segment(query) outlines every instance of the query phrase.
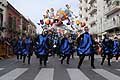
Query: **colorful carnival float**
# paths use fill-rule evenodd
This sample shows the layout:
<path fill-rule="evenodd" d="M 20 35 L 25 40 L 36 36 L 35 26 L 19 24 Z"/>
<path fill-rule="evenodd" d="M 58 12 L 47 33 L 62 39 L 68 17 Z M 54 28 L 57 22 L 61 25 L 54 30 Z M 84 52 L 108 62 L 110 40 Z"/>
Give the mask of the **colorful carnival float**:
<path fill-rule="evenodd" d="M 45 11 L 47 12 L 43 15 L 43 19 L 40 20 L 40 26 L 41 26 L 43 30 L 48 30 L 46 31 L 50 30 L 50 31 L 54 30 L 59 33 L 64 34 L 64 32 L 75 32 L 75 33 L 80 31 L 81 32 L 83 27 L 86 26 L 86 23 L 79 20 L 81 19 L 77 18 L 79 17 L 75 15 L 71 9 L 70 5 L 66 4 L 65 7 L 66 8 L 60 8 L 59 10 L 55 11 L 54 8 L 52 8 Z"/>

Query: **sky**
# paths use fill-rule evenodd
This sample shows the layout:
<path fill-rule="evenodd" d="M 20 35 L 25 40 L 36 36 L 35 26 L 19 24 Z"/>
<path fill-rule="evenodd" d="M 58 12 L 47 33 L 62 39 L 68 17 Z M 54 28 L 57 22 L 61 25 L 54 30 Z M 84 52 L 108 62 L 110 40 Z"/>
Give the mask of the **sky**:
<path fill-rule="evenodd" d="M 78 15 L 79 9 L 78 10 L 79 0 L 6 0 L 8 1 L 22 14 L 27 18 L 29 18 L 34 22 L 37 27 L 37 33 L 41 33 L 42 30 L 41 27 L 40 27 L 36 24 L 38 23 L 41 18 L 42 20 L 42 15 L 46 13 L 44 12 L 48 9 L 53 8 L 56 10 L 61 9 L 59 8 L 64 8 L 65 6 L 65 4 L 67 4 L 71 5 L 71 9 L 73 10 L 74 14 Z"/>

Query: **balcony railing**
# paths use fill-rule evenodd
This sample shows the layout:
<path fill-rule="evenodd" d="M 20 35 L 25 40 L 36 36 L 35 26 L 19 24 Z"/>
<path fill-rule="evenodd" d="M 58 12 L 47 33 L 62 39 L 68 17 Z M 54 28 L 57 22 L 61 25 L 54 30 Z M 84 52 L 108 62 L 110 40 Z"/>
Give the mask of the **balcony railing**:
<path fill-rule="evenodd" d="M 120 28 L 120 17 L 117 18 L 113 20 L 114 19 L 107 20 L 104 24 L 104 30 L 109 30 L 115 28 Z"/>
<path fill-rule="evenodd" d="M 87 23 L 92 24 L 96 23 L 97 19 L 95 15 L 94 17 L 90 17 L 89 20 L 89 22 Z"/>
<path fill-rule="evenodd" d="M 89 10 L 89 14 L 92 14 L 96 12 L 97 10 L 97 6 L 95 5 L 91 5 L 93 6 L 90 6 Z"/>
<path fill-rule="evenodd" d="M 89 0 L 88 3 L 91 4 L 96 0 Z"/>
<path fill-rule="evenodd" d="M 105 14 L 108 16 L 118 11 L 119 9 L 120 11 L 120 1 L 118 0 L 114 0 L 110 2 L 112 3 L 108 5 L 107 6 L 105 9 Z"/>

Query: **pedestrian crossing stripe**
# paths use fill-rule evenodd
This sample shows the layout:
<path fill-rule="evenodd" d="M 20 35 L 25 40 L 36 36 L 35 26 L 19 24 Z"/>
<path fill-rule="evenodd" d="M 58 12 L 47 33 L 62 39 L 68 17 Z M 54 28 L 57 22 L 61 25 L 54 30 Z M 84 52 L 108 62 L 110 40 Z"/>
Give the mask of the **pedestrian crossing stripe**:
<path fill-rule="evenodd" d="M 3 70 L 5 68 L 0 68 L 0 70 Z"/>
<path fill-rule="evenodd" d="M 97 73 L 103 77 L 108 80 L 120 80 L 120 77 L 110 72 L 103 69 L 93 69 L 93 71 Z"/>
<path fill-rule="evenodd" d="M 67 71 L 70 76 L 71 80 L 91 80 L 86 76 L 85 75 L 81 70 L 77 69 L 67 69 Z"/>
<path fill-rule="evenodd" d="M 42 68 L 34 80 L 53 80 L 54 74 L 54 69 L 52 68 Z"/>
<path fill-rule="evenodd" d="M 15 69 L 11 71 L 0 77 L 0 80 L 14 80 L 21 75 L 26 71 L 29 69 L 27 68 L 19 68 Z"/>
<path fill-rule="evenodd" d="M 120 69 L 115 69 L 118 71 L 120 71 Z"/>
<path fill-rule="evenodd" d="M 0 77 L 0 80 L 15 80 L 16 79 L 23 74 L 29 69 L 27 68 L 17 68 L 7 73 Z M 34 80 L 55 80 L 53 79 L 54 77 L 54 68 L 42 68 L 35 77 Z M 68 68 L 66 69 L 68 74 L 70 78 L 70 80 L 91 80 L 79 69 L 72 68 Z M 120 77 L 104 69 L 92 69 L 93 72 L 99 74 L 97 75 L 102 75 L 100 76 L 108 80 L 120 80 Z M 4 68 L 0 68 L 0 70 L 4 70 Z M 120 69 L 116 69 L 114 70 L 120 71 Z"/>

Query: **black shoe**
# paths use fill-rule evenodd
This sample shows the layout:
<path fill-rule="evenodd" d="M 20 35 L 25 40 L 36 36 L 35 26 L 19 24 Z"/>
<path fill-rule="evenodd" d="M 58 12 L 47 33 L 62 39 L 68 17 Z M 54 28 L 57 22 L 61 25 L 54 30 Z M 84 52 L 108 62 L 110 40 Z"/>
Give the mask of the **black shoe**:
<path fill-rule="evenodd" d="M 95 66 L 90 66 L 94 69 L 95 69 Z"/>
<path fill-rule="evenodd" d="M 30 64 L 30 62 L 27 63 Z"/>
<path fill-rule="evenodd" d="M 108 64 L 108 66 L 111 66 L 111 64 Z"/>
<path fill-rule="evenodd" d="M 100 64 L 103 66 L 103 63 Z"/>
<path fill-rule="evenodd" d="M 48 65 L 44 64 L 44 68 L 45 67 Z"/>
<path fill-rule="evenodd" d="M 42 63 L 40 63 L 40 66 L 42 66 Z"/>
<path fill-rule="evenodd" d="M 69 62 L 66 63 L 69 64 Z"/>
<path fill-rule="evenodd" d="M 76 67 L 79 69 L 80 69 L 80 66 Z"/>
<path fill-rule="evenodd" d="M 61 59 L 61 64 L 63 64 L 63 61 Z"/>

